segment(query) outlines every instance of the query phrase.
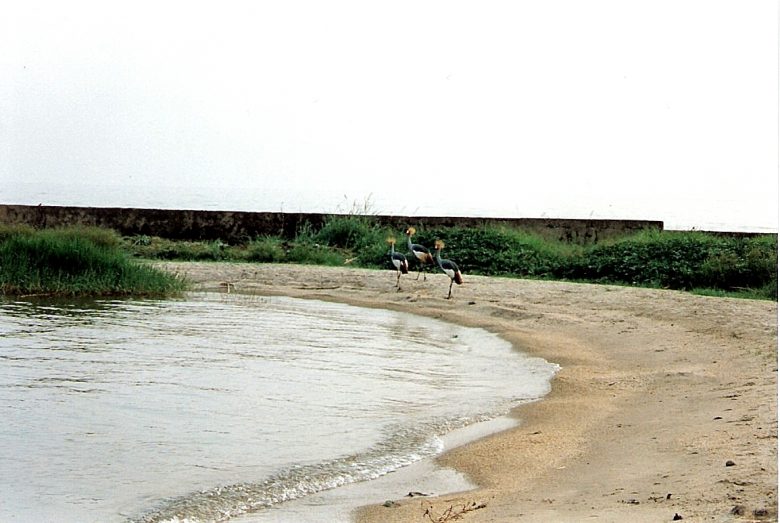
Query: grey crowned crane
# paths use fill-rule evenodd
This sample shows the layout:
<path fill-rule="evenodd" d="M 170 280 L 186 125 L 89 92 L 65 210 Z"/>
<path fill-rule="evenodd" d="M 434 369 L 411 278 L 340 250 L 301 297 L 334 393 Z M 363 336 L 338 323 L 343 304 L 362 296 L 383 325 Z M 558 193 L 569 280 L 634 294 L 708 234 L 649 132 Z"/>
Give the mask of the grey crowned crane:
<path fill-rule="evenodd" d="M 401 253 L 395 252 L 394 248 L 396 241 L 394 237 L 390 237 L 386 240 L 390 247 L 390 255 L 391 261 L 397 272 L 397 281 L 396 286 L 398 291 L 401 291 L 400 282 L 400 278 L 401 274 L 408 274 L 409 265 L 405 255 Z"/>
<path fill-rule="evenodd" d="M 437 263 L 444 273 L 448 275 L 451 281 L 450 284 L 447 299 L 451 299 L 452 288 L 453 282 L 459 284 L 459 285 L 463 283 L 462 275 L 456 263 L 447 259 L 442 259 L 440 253 L 444 246 L 444 242 L 440 240 L 435 240 L 436 259 Z"/>
<path fill-rule="evenodd" d="M 432 264 L 434 260 L 428 249 L 420 244 L 412 243 L 411 236 L 416 233 L 416 229 L 413 226 L 406 229 L 405 233 L 407 237 L 407 244 L 409 249 L 418 261 L 418 274 L 416 280 L 419 280 L 420 271 L 423 273 L 424 281 L 426 280 L 425 269 L 426 264 Z"/>

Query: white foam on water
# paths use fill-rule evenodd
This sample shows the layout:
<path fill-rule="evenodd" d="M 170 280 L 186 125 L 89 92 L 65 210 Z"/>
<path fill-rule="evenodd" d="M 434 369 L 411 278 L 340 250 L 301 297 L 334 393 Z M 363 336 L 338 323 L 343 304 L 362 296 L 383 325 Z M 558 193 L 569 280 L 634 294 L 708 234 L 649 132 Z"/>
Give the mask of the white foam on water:
<path fill-rule="evenodd" d="M 443 451 L 449 433 L 501 415 L 520 402 L 535 400 L 545 395 L 557 366 L 514 351 L 508 342 L 488 332 L 406 314 L 315 301 L 203 293 L 178 301 L 99 301 L 88 303 L 40 301 L 0 302 L 0 359 L 6 372 L 0 373 L 0 469 L 7 473 L 0 480 L 0 519 L 45 520 L 56 514 L 63 521 L 215 521 L 263 511 L 299 498 L 317 504 L 315 495 L 327 491 L 338 497 L 365 488 L 381 496 L 394 489 L 355 486 L 379 478 L 400 478 L 404 468 L 427 460 Z M 447 471 L 425 472 L 442 482 L 417 488 L 436 491 L 462 488 Z M 339 505 L 354 506 L 354 498 Z"/>

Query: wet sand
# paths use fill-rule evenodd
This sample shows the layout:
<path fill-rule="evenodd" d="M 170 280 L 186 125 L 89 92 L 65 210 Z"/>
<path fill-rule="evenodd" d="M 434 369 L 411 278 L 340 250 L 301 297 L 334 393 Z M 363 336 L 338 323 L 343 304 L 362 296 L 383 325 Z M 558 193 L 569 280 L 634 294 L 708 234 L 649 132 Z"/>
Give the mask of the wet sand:
<path fill-rule="evenodd" d="M 402 522 L 427 521 L 463 511 L 461 521 L 622 521 L 643 522 L 672 521 L 677 514 L 686 521 L 777 521 L 777 303 L 705 297 L 672 291 L 484 277 L 465 275 L 465 284 L 453 288 L 453 299 L 446 301 L 448 277 L 438 272 L 416 282 L 413 275 L 401 277 L 403 291 L 395 292 L 395 272 L 280 264 L 158 263 L 167 270 L 184 274 L 203 289 L 311 298 L 415 313 L 496 332 L 525 352 L 562 365 L 546 399 L 513 410 L 521 425 L 452 450 L 438 458 L 438 464 L 462 471 L 479 488 L 467 492 L 424 498 L 404 498 L 416 485 L 386 495 L 397 503 L 362 507 L 354 513 L 356 522 Z"/>

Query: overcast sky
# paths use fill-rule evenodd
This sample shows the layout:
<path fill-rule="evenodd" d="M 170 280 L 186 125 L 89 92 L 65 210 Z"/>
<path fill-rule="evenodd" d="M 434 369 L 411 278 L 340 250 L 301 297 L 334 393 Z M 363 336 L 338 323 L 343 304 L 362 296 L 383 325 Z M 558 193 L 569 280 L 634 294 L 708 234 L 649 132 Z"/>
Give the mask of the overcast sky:
<path fill-rule="evenodd" d="M 346 200 L 372 199 L 376 211 L 387 213 L 632 217 L 662 219 L 683 214 L 692 226 L 705 222 L 776 228 L 778 191 L 778 4 L 773 1 L 664 0 L 642 1 L 543 0 L 485 1 L 281 1 L 26 2 L 4 6 L 0 29 L 0 200 L 14 199 L 13 188 L 21 182 L 66 185 L 88 202 L 94 185 L 159 188 L 158 195 L 183 193 L 195 187 L 215 187 L 229 207 L 231 195 L 266 195 L 257 210 L 295 210 L 332 211 Z M 104 204 L 115 205 L 121 191 Z"/>

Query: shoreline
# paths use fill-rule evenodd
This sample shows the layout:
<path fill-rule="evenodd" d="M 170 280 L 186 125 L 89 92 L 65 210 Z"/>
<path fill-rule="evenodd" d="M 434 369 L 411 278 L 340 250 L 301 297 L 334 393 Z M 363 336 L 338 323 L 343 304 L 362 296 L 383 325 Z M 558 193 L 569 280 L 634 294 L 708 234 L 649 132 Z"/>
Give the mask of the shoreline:
<path fill-rule="evenodd" d="M 395 271 L 266 264 L 166 262 L 154 265 L 187 276 L 200 289 L 244 292 L 317 299 L 410 312 L 495 332 L 527 354 L 561 365 L 550 392 L 542 401 L 521 405 L 511 412 L 521 423 L 516 427 L 452 449 L 436 459 L 437 464 L 462 472 L 478 489 L 431 498 L 400 499 L 415 486 L 386 497 L 399 500 L 391 507 L 371 505 L 356 509 L 353 519 L 361 523 L 427 521 L 426 508 L 435 516 L 464 509 L 463 521 L 579 521 L 590 518 L 605 521 L 667 521 L 678 515 L 688 520 L 777 520 L 777 303 L 690 295 L 682 292 L 586 284 L 465 276 L 466 283 L 453 289 L 453 300 L 445 300 L 449 280 L 442 274 L 431 274 L 426 282 L 402 277 L 403 292 L 394 291 Z"/>

